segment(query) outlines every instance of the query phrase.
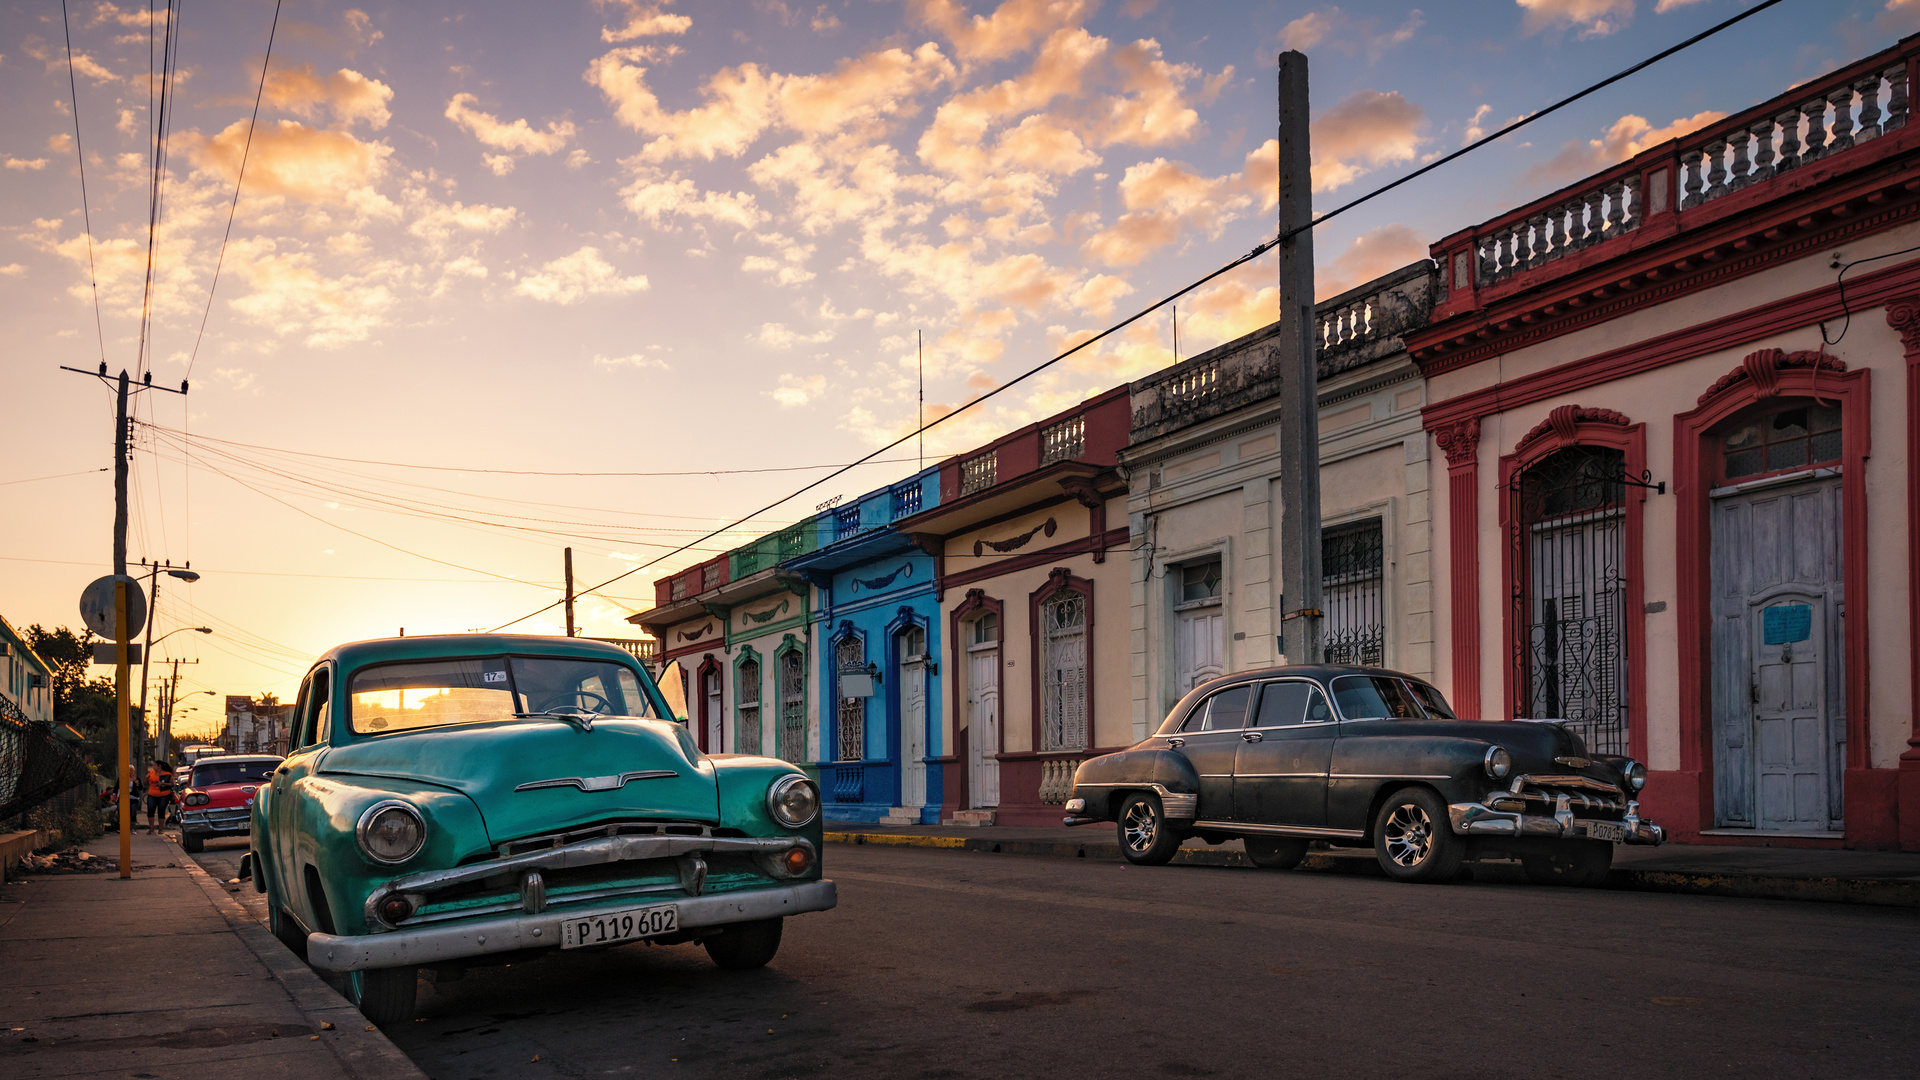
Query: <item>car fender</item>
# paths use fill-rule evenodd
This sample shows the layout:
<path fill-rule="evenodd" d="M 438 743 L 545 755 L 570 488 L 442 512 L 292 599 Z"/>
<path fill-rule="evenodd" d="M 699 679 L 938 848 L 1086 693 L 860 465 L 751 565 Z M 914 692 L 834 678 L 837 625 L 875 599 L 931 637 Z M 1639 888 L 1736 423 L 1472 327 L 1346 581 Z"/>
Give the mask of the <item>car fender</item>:
<path fill-rule="evenodd" d="M 304 886 L 306 866 L 315 868 L 336 934 L 351 935 L 371 932 L 362 915 L 365 898 L 384 882 L 421 867 L 452 866 L 492 851 L 485 825 L 477 806 L 463 794 L 430 784 L 382 778 L 376 784 L 330 775 L 301 777 L 274 797 L 292 799 L 294 866 L 272 867 L 270 882 L 278 887 L 281 901 L 312 929 L 326 928 Z M 420 851 L 403 863 L 381 864 L 361 853 L 355 833 L 360 817 L 369 807 L 386 800 L 403 801 L 420 813 L 426 825 L 426 840 Z"/>
<path fill-rule="evenodd" d="M 1197 799 L 1200 791 L 1198 772 L 1184 755 L 1165 748 L 1144 748 L 1117 752 L 1089 759 L 1079 765 L 1074 778 L 1074 796 L 1086 801 L 1083 817 L 1113 819 L 1125 794 L 1135 791 L 1155 791 L 1162 794 L 1192 795 Z"/>
<path fill-rule="evenodd" d="M 1492 782 L 1483 772 L 1483 761 L 1492 741 L 1443 735 L 1369 733 L 1364 737 L 1350 737 L 1344 730 L 1331 755 L 1327 801 L 1327 824 L 1329 828 L 1368 831 L 1382 795 L 1410 784 L 1434 789 L 1445 802 L 1477 801 L 1485 796 Z"/>

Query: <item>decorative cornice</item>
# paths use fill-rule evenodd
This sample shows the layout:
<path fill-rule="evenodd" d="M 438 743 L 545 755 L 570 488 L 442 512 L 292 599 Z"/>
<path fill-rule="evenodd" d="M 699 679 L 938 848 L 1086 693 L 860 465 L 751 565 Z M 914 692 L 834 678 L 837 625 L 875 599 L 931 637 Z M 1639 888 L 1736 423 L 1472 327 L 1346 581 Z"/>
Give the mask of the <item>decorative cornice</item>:
<path fill-rule="evenodd" d="M 877 591 L 890 585 L 903 574 L 911 579 L 912 574 L 912 560 L 907 560 L 888 574 L 868 579 L 853 578 L 850 591 L 857 593 L 863 587 L 870 591 Z"/>
<path fill-rule="evenodd" d="M 981 539 L 976 541 L 973 547 L 973 556 L 982 558 L 986 547 L 1003 554 L 1020 549 L 1032 540 L 1035 535 L 1044 532 L 1045 536 L 1051 538 L 1057 530 L 1057 521 L 1051 516 L 1046 521 L 1025 532 L 1000 541 L 996 541 Z"/>
<path fill-rule="evenodd" d="M 1570 444 L 1577 440 L 1577 426 L 1583 423 L 1599 423 L 1625 428 L 1632 423 L 1626 415 L 1613 410 L 1572 405 L 1564 405 L 1556 408 L 1538 425 L 1521 438 L 1516 445 L 1516 452 L 1523 451 L 1532 444 L 1550 434 L 1556 435 L 1562 443 Z"/>
<path fill-rule="evenodd" d="M 757 613 L 742 612 L 743 619 L 754 624 L 764 624 L 770 621 L 776 616 L 787 611 L 790 605 L 790 600 L 782 599 L 778 605 Z"/>
<path fill-rule="evenodd" d="M 1887 323 L 1901 335 L 1904 349 L 1910 361 L 1920 359 L 1920 294 L 1898 298 L 1888 304 L 1886 314 Z"/>
<path fill-rule="evenodd" d="M 683 641 L 690 642 L 699 640 L 715 627 L 715 623 L 707 623 L 697 630 L 692 632 L 680 631 L 677 636 Z"/>
<path fill-rule="evenodd" d="M 1477 461 L 1477 451 L 1480 433 L 1480 418 L 1468 417 L 1451 423 L 1442 425 L 1433 429 L 1436 442 L 1446 456 L 1450 467 L 1457 468 L 1472 465 Z"/>
<path fill-rule="evenodd" d="M 1749 354 L 1740 365 L 1718 380 L 1697 398 L 1696 405 L 1704 405 L 1744 379 L 1752 382 L 1760 400 L 1777 395 L 1780 373 L 1788 369 L 1812 368 L 1816 377 L 1822 369 L 1844 374 L 1847 368 L 1841 360 L 1818 350 L 1803 350 L 1790 353 L 1777 349 L 1762 349 Z"/>

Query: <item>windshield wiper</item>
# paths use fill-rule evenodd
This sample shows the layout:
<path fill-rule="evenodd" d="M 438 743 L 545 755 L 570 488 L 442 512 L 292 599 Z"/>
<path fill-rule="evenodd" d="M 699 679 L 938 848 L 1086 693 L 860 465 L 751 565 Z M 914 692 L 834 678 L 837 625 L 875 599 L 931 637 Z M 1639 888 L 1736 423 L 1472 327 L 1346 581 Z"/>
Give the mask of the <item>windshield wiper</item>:
<path fill-rule="evenodd" d="M 539 719 L 559 719 L 578 726 L 583 731 L 591 731 L 592 720 L 607 714 L 603 714 L 582 710 L 575 708 L 549 710 L 537 712 L 518 712 L 511 714 L 514 719 L 541 718 Z"/>

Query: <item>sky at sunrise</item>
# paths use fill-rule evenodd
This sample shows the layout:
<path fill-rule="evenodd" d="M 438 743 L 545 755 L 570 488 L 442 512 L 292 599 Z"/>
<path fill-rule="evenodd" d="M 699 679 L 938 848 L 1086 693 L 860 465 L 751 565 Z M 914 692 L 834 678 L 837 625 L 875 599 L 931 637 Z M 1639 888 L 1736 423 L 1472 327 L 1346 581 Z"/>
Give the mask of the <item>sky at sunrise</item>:
<path fill-rule="evenodd" d="M 12 624 L 79 625 L 79 591 L 111 566 L 113 396 L 98 380 L 58 369 L 107 366 L 192 392 L 137 397 L 130 557 L 193 563 L 199 582 L 162 584 L 158 630 L 210 625 L 216 633 L 174 635 L 155 654 L 189 658 L 182 689 L 289 696 L 313 656 L 348 639 L 493 628 L 557 600 L 565 545 L 585 586 L 648 563 L 915 428 L 923 363 L 926 418 L 936 418 L 1247 251 L 1274 231 L 1276 54 L 1295 47 L 1311 57 L 1315 207 L 1327 210 L 1736 13 L 1740 0 L 1430 0 L 1427 4 L 1016 0 L 400 3 L 284 2 L 262 88 L 272 0 L 182 0 L 160 222 L 148 257 L 153 98 L 165 21 L 136 4 L 68 0 L 0 4 L 0 610 Z M 1920 31 L 1920 0 L 1789 0 L 1701 45 L 1315 230 L 1318 293 L 1328 296 L 1425 256 L 1429 242 Z M 1173 317 L 1165 310 L 926 434 L 929 463 L 1173 362 Z M 914 471 L 921 451 L 913 443 L 581 600 L 584 633 L 637 637 L 624 616 L 651 605 L 652 579 Z M 1275 261 L 1269 254 L 1179 302 L 1180 355 L 1191 355 L 1276 319 Z M 557 607 L 512 628 L 557 633 Z"/>

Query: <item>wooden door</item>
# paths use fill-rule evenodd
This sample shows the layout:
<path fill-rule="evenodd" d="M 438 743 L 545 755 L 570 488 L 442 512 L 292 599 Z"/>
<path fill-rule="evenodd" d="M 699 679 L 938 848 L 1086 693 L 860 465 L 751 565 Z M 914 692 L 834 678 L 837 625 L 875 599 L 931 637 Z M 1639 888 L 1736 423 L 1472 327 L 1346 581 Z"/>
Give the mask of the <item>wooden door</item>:
<path fill-rule="evenodd" d="M 914 626 L 902 633 L 898 640 L 899 655 L 900 733 L 901 807 L 923 807 L 926 801 L 926 741 L 927 693 L 925 630 Z"/>
<path fill-rule="evenodd" d="M 722 703 L 722 676 L 718 669 L 709 669 L 702 674 L 703 723 L 706 733 L 708 753 L 721 753 L 722 738 L 721 734 L 724 718 Z"/>
<path fill-rule="evenodd" d="M 1194 687 L 1224 673 L 1224 620 L 1221 606 L 1216 604 L 1175 612 L 1175 638 L 1176 679 L 1167 703 L 1168 707 Z"/>
<path fill-rule="evenodd" d="M 999 776 L 997 756 L 1001 744 L 999 702 L 999 654 L 996 646 L 975 646 L 969 651 L 968 700 L 970 787 L 972 808 L 991 808 L 997 806 L 999 799 Z"/>
<path fill-rule="evenodd" d="M 1829 477 L 1722 496 L 1713 503 L 1712 640 L 1716 826 L 1779 832 L 1828 832 L 1842 829 L 1845 734 L 1842 655 L 1844 636 L 1839 478 Z"/>

